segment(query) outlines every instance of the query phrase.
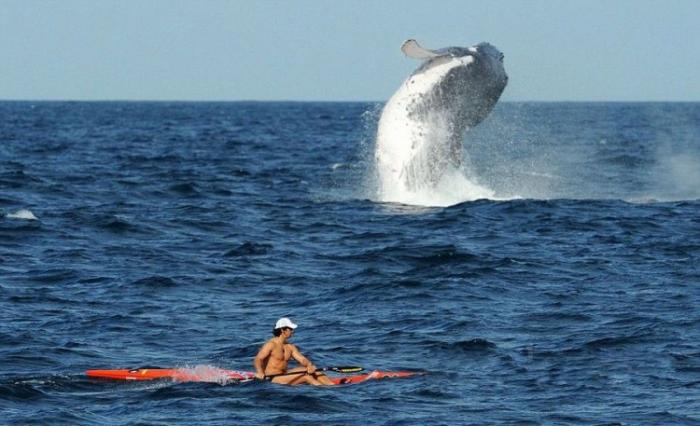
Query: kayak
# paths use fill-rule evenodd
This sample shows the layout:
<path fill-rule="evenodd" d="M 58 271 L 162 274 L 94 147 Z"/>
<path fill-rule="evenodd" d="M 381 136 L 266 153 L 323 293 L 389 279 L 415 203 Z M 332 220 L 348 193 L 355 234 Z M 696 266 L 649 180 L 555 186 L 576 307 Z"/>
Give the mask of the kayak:
<path fill-rule="evenodd" d="M 153 368 L 121 369 L 101 370 L 97 369 L 87 370 L 86 375 L 92 378 L 132 381 L 143 381 L 167 379 L 180 382 L 208 382 L 225 383 L 231 381 L 253 381 L 256 375 L 252 372 L 233 370 L 226 370 L 210 366 L 198 366 L 193 368 Z M 344 376 L 328 376 L 336 385 L 360 383 L 369 380 L 377 380 L 391 378 L 403 378 L 413 376 L 420 373 L 396 371 L 392 372 L 380 371 L 374 371 L 369 373 Z"/>

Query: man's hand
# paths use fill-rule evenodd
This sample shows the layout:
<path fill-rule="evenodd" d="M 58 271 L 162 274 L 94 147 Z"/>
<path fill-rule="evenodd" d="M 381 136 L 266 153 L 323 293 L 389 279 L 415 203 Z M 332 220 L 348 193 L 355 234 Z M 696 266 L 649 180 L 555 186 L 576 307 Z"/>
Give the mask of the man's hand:
<path fill-rule="evenodd" d="M 312 374 L 316 372 L 316 367 L 313 363 L 309 363 L 307 366 L 307 372 L 308 374 Z"/>
<path fill-rule="evenodd" d="M 265 378 L 265 377 L 264 373 L 258 372 L 255 373 L 255 378 L 260 380 L 264 380 Z"/>

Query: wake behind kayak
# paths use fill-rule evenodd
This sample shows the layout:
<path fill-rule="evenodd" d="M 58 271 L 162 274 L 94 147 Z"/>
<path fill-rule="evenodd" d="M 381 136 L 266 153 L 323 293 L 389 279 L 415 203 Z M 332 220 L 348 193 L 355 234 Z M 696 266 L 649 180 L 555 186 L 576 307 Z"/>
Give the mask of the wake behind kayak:
<path fill-rule="evenodd" d="M 133 369 L 93 369 L 85 371 L 87 376 L 93 378 L 132 381 L 146 381 L 164 379 L 168 379 L 180 382 L 214 382 L 218 383 L 230 381 L 241 381 L 254 379 L 254 373 L 250 372 L 231 370 L 226 370 L 211 366 L 205 365 L 202 365 L 190 368 L 168 368 L 148 367 Z"/>

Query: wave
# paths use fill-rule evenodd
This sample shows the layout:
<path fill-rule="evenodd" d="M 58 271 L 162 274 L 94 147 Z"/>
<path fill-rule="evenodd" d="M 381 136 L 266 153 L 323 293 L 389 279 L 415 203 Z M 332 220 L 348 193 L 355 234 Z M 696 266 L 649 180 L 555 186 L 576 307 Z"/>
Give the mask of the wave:
<path fill-rule="evenodd" d="M 33 212 L 27 209 L 21 209 L 11 213 L 7 214 L 6 217 L 10 219 L 31 220 L 37 220 L 39 219 L 35 216 Z"/>
<path fill-rule="evenodd" d="M 456 342 L 449 342 L 430 340 L 422 342 L 420 345 L 428 348 L 432 351 L 445 351 L 453 353 L 466 353 L 490 351 L 498 348 L 496 344 L 488 340 L 480 338 L 475 338 L 475 339 L 455 341 Z"/>
<path fill-rule="evenodd" d="M 177 282 L 172 279 L 168 277 L 160 276 L 156 275 L 136 280 L 132 284 L 136 286 L 140 286 L 154 288 L 168 288 L 177 286 Z"/>
<path fill-rule="evenodd" d="M 247 242 L 245 242 L 237 247 L 229 250 L 224 254 L 224 257 L 236 257 L 257 256 L 264 255 L 268 253 L 274 247 L 270 244 Z"/>
<path fill-rule="evenodd" d="M 184 182 L 182 183 L 174 184 L 169 187 L 170 191 L 180 195 L 185 196 L 192 197 L 200 195 L 200 193 L 195 184 L 191 182 Z"/>

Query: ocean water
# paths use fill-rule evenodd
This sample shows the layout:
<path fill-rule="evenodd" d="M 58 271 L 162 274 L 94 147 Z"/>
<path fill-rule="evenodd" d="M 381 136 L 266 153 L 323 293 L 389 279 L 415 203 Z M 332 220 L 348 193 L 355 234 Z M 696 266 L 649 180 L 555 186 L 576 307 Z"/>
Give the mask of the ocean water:
<path fill-rule="evenodd" d="M 391 204 L 377 201 L 373 145 L 381 105 L 369 103 L 103 103 L 1 102 L 0 111 L 0 424 L 101 424 L 105 425 L 252 424 L 700 424 L 700 103 L 501 103 L 487 120 L 465 136 L 464 170 L 451 184 L 474 183 L 494 193 L 493 199 L 473 199 L 467 194 L 449 206 Z M 425 371 L 423 376 L 331 388 L 285 387 L 264 383 L 125 383 L 88 379 L 82 373 L 88 368 L 133 368 L 145 365 L 214 367 L 250 370 L 253 358 L 279 316 L 290 316 L 299 326 L 294 341 L 318 366 L 361 365 L 367 369 Z"/>

